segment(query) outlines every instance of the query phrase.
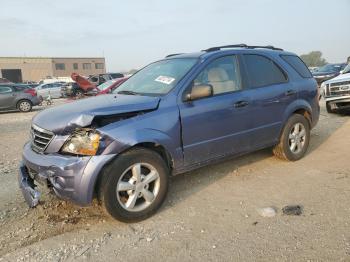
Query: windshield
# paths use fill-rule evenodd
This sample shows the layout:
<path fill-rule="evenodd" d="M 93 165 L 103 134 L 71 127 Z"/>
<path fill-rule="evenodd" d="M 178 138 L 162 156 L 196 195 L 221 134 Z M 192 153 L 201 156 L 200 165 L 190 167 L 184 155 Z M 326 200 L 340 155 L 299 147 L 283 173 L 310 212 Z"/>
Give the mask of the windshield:
<path fill-rule="evenodd" d="M 343 74 L 350 73 L 350 63 L 344 68 L 343 73 Z"/>
<path fill-rule="evenodd" d="M 329 64 L 325 65 L 321 67 L 316 71 L 318 72 L 337 72 L 341 71 L 342 67 L 342 65 L 336 64 Z"/>
<path fill-rule="evenodd" d="M 153 63 L 140 70 L 129 79 L 118 87 L 114 92 L 120 94 L 142 95 L 157 96 L 167 94 L 184 76 L 194 65 L 198 60 L 194 58 L 182 58 L 178 59 L 174 58 L 175 59 L 164 60 Z"/>
<path fill-rule="evenodd" d="M 108 88 L 118 80 L 110 80 L 96 87 L 100 90 L 101 91 L 102 91 Z"/>

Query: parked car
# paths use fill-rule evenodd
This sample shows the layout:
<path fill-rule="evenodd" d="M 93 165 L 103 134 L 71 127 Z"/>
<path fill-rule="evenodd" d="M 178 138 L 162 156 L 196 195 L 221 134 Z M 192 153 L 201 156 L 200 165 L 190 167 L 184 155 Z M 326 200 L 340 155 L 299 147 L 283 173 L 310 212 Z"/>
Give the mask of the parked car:
<path fill-rule="evenodd" d="M 22 84 L 32 87 L 30 88 L 34 88 L 38 86 L 39 84 L 33 81 L 23 81 L 22 83 L 18 83 L 18 84 Z"/>
<path fill-rule="evenodd" d="M 308 67 L 308 68 L 312 74 L 316 72 L 318 72 L 316 71 L 320 68 L 318 67 Z"/>
<path fill-rule="evenodd" d="M 72 79 L 69 77 L 56 77 L 48 76 L 44 79 L 41 79 L 38 84 L 42 84 L 55 83 L 59 82 L 63 83 L 67 83 L 72 82 Z"/>
<path fill-rule="evenodd" d="M 348 64 L 341 74 L 336 77 L 326 81 L 321 84 L 322 93 L 326 102 L 326 108 L 328 113 L 334 113 L 348 111 L 350 110 L 350 64 Z"/>
<path fill-rule="evenodd" d="M 83 90 L 81 90 L 77 83 L 73 82 L 68 83 L 64 84 L 61 87 L 61 96 L 64 97 L 72 97 L 79 96 L 83 94 Z"/>
<path fill-rule="evenodd" d="M 128 79 L 128 77 L 124 77 L 124 78 L 113 79 L 106 82 L 98 86 L 97 87 L 97 94 L 95 95 L 100 95 L 112 93 L 116 88 Z"/>
<path fill-rule="evenodd" d="M 198 53 L 174 55 L 150 64 L 139 71 L 118 87 L 112 94 L 84 99 L 40 112 L 32 120 L 32 139 L 24 146 L 19 182 L 25 199 L 30 207 L 37 205 L 41 195 L 34 185 L 37 180 L 49 185 L 58 196 L 72 201 L 80 205 L 89 205 L 95 195 L 113 218 L 128 222 L 144 219 L 155 213 L 164 200 L 168 189 L 169 176 L 186 172 L 229 157 L 240 155 L 271 146 L 275 155 L 283 160 L 296 161 L 305 156 L 310 140 L 310 131 L 319 120 L 318 87 L 309 70 L 297 55 L 271 46 L 264 47 L 239 45 L 210 48 Z"/>
<path fill-rule="evenodd" d="M 313 75 L 319 85 L 323 82 L 330 79 L 335 77 L 340 74 L 340 70 L 341 72 L 346 66 L 346 64 L 344 63 L 340 63 L 336 64 L 328 64 L 321 67 L 316 71 L 313 72 Z"/>
<path fill-rule="evenodd" d="M 25 85 L 14 84 L 10 83 L 2 83 L 0 86 L 0 110 L 13 110 L 17 109 L 23 112 L 27 112 L 31 111 L 33 106 L 39 105 L 41 103 L 41 99 L 37 95 L 35 89 L 32 89 Z"/>
<path fill-rule="evenodd" d="M 35 88 L 39 96 L 40 96 L 46 99 L 50 94 L 51 98 L 60 98 L 61 96 L 61 87 L 66 83 L 64 82 L 54 82 L 56 83 L 52 83 L 42 84 L 40 85 Z"/>
<path fill-rule="evenodd" d="M 12 83 L 12 82 L 5 78 L 0 78 L 0 84 L 3 83 Z"/>
<path fill-rule="evenodd" d="M 87 80 L 94 84 L 96 86 L 98 86 L 106 82 L 107 81 L 114 79 L 123 78 L 124 76 L 124 74 L 120 73 L 103 73 L 105 74 L 101 74 L 93 75 L 89 76 Z"/>

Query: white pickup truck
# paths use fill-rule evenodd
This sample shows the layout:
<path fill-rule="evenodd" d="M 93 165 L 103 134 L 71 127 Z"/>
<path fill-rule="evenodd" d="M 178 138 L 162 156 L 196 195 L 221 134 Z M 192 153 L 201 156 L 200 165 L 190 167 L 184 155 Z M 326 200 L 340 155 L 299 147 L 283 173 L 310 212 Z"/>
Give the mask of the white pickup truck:
<path fill-rule="evenodd" d="M 342 72 L 341 74 L 336 77 L 326 81 L 321 84 L 322 93 L 326 102 L 327 113 L 334 113 L 347 110 L 350 110 L 350 64 L 348 64 Z"/>

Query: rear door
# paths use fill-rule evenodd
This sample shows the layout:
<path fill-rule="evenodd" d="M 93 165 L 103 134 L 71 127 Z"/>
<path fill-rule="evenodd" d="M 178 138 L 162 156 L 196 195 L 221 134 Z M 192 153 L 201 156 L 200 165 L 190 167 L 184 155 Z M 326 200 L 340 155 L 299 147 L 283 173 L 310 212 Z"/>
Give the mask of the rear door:
<path fill-rule="evenodd" d="M 52 84 L 49 90 L 51 97 L 52 98 L 60 98 L 61 96 L 61 90 L 62 84 L 55 83 L 53 84 Z"/>
<path fill-rule="evenodd" d="M 46 84 L 39 86 L 37 89 L 37 91 L 38 95 L 43 96 L 41 97 L 46 98 L 48 96 L 48 92 L 50 84 Z"/>
<path fill-rule="evenodd" d="M 250 108 L 253 116 L 250 125 L 251 132 L 250 137 L 251 148 L 254 149 L 260 148 L 271 145 L 277 142 L 279 138 L 280 131 L 282 127 L 283 115 L 287 106 L 297 98 L 297 89 L 289 82 L 287 74 L 277 62 L 266 56 L 258 54 L 246 54 L 242 55 L 244 66 L 244 74 L 249 87 L 245 94 L 251 98 Z"/>
<path fill-rule="evenodd" d="M 12 88 L 8 86 L 0 86 L 0 108 L 3 109 L 11 108 L 15 108 L 15 100 L 16 96 L 15 92 L 13 92 Z"/>

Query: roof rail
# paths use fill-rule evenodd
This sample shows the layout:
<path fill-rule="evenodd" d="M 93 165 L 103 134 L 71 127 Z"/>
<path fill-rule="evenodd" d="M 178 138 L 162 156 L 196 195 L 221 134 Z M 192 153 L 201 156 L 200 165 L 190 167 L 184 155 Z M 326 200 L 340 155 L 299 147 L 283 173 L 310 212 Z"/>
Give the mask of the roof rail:
<path fill-rule="evenodd" d="M 263 46 L 251 46 L 244 44 L 236 44 L 234 45 L 229 45 L 213 47 L 203 50 L 201 51 L 209 52 L 216 51 L 227 48 L 246 48 L 250 49 L 261 48 L 275 50 L 283 51 L 283 49 L 275 47 L 271 45 Z"/>
<path fill-rule="evenodd" d="M 166 58 L 178 55 L 185 54 L 183 53 L 173 53 L 175 54 L 170 54 L 165 57 Z"/>

